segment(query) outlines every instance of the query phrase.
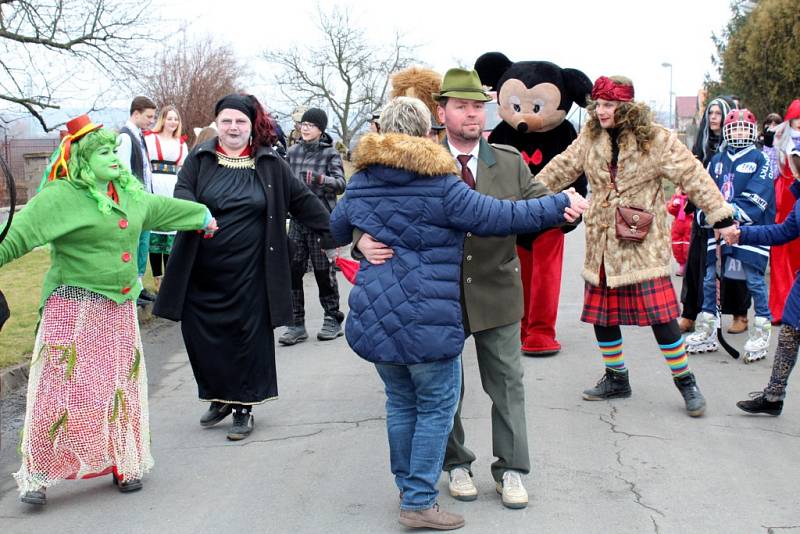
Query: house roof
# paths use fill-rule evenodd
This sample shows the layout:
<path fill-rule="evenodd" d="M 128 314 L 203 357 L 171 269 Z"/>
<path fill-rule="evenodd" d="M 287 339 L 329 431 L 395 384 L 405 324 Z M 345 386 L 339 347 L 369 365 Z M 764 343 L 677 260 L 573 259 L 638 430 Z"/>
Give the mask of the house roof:
<path fill-rule="evenodd" d="M 691 118 L 697 113 L 698 107 L 697 96 L 676 96 L 675 98 L 676 114 L 678 118 Z"/>

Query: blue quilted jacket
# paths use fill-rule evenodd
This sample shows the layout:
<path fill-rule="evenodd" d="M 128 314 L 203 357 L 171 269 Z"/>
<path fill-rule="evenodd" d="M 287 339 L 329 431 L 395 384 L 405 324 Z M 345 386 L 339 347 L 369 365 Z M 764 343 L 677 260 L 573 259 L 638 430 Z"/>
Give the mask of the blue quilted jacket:
<path fill-rule="evenodd" d="M 535 232 L 564 222 L 563 213 L 569 202 L 564 193 L 526 201 L 498 200 L 472 191 L 455 175 L 456 169 L 453 157 L 445 148 L 429 140 L 400 134 L 371 134 L 363 137 L 354 155 L 357 172 L 350 180 L 344 195 L 331 214 L 331 233 L 340 246 L 351 242 L 354 227 L 364 231 L 393 249 L 395 255 L 383 265 L 373 265 L 363 260 L 349 299 L 350 310 L 346 324 L 346 338 L 352 349 L 361 357 L 371 362 L 406 365 L 448 359 L 460 354 L 464 344 L 460 297 L 460 270 L 465 232 L 483 236 Z"/>

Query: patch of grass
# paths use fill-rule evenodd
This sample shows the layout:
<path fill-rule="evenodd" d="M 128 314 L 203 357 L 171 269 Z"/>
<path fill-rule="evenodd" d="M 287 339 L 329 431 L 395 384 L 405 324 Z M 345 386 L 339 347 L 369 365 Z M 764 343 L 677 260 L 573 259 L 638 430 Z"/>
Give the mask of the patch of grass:
<path fill-rule="evenodd" d="M 50 265 L 49 247 L 42 247 L 0 268 L 0 287 L 8 302 L 12 314 L 0 333 L 0 369 L 12 366 L 30 359 L 34 344 L 38 319 L 38 309 L 41 296 L 41 289 L 44 276 Z M 143 283 L 152 291 L 154 287 L 148 264 L 148 270 Z"/>
<path fill-rule="evenodd" d="M 8 367 L 29 359 L 34 346 L 36 325 L 38 321 L 38 313 L 43 277 L 50 265 L 49 247 L 35 250 L 23 257 L 0 268 L 0 286 L 8 302 L 12 314 L 0 333 L 0 368 Z"/>

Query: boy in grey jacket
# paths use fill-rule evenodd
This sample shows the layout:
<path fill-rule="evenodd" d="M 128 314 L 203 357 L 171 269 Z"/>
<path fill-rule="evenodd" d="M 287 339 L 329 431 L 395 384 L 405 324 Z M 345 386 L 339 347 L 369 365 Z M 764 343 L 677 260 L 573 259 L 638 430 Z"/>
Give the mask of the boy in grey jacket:
<path fill-rule="evenodd" d="M 345 316 L 339 309 L 339 292 L 334 269 L 320 246 L 318 235 L 295 220 L 291 220 L 288 234 L 291 258 L 293 322 L 278 340 L 283 345 L 293 345 L 307 339 L 308 335 L 305 326 L 303 279 L 310 258 L 319 290 L 319 298 L 325 314 L 323 325 L 316 337 L 320 340 L 331 340 L 343 335 L 341 324 Z M 325 131 L 328 120 L 325 112 L 317 108 L 310 108 L 303 113 L 300 123 L 301 141 L 291 146 L 286 156 L 294 176 L 306 184 L 319 198 L 330 212 L 335 207 L 337 196 L 343 193 L 346 185 L 341 157 L 333 146 L 332 139 Z"/>

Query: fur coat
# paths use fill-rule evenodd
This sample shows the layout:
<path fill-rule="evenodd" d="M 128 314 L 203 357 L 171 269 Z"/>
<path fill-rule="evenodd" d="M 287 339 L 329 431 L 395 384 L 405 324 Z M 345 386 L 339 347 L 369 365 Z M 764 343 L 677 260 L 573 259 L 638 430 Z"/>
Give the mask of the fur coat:
<path fill-rule="evenodd" d="M 654 124 L 654 137 L 647 153 L 639 150 L 633 133 L 625 128 L 619 135 L 619 153 L 616 179 L 617 191 L 613 187 L 609 170 L 612 155 L 610 135 L 603 130 L 598 138 L 592 139 L 589 127 L 583 128 L 577 139 L 562 153 L 555 158 L 535 177 L 552 191 L 562 191 L 582 173 L 586 174 L 592 193 L 590 206 L 584 214 L 586 229 L 586 248 L 583 275 L 584 279 L 594 285 L 600 285 L 600 268 L 604 265 L 608 287 L 614 288 L 670 275 L 670 254 L 671 236 L 663 185 L 665 179 L 682 188 L 692 202 L 706 213 L 708 222 L 712 224 L 732 216 L 732 209 L 725 201 L 716 185 L 697 159 L 670 131 Z M 654 220 L 644 241 L 640 243 L 617 240 L 615 229 L 615 212 L 618 205 L 642 208 L 654 213 Z"/>

